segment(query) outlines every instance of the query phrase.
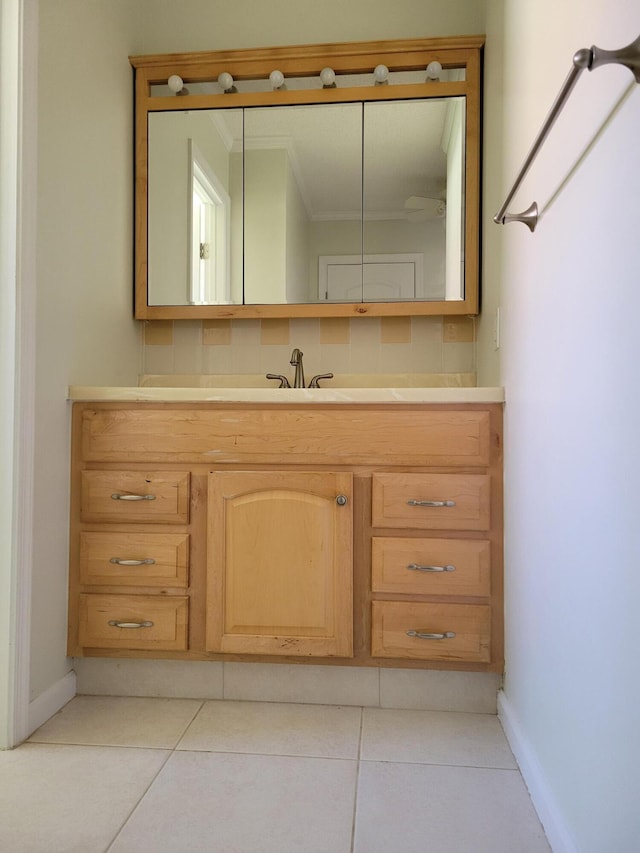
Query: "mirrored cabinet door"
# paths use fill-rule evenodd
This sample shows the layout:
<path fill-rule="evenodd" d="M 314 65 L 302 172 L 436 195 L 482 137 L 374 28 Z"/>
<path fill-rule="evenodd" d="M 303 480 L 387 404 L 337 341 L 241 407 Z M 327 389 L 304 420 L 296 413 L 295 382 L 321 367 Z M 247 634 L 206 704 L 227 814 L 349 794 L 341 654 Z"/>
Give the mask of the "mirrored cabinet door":
<path fill-rule="evenodd" d="M 243 246 L 243 205 L 242 110 L 191 110 L 149 113 L 148 148 L 148 276 L 150 305 L 243 304 L 242 256 Z"/>
<path fill-rule="evenodd" d="M 284 304 L 315 303 L 328 300 L 353 302 L 362 300 L 361 273 L 348 292 L 329 293 L 328 282 L 319 280 L 319 257 L 340 254 L 361 256 L 362 246 L 362 104 L 326 104 L 246 109 L 245 114 L 244 161 L 244 304 Z"/>

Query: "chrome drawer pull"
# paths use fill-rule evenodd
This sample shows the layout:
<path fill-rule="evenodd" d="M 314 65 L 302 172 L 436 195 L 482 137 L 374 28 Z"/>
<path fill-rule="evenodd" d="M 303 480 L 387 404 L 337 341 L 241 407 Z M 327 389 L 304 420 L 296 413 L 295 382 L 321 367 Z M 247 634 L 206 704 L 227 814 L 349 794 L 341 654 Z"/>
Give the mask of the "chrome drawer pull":
<path fill-rule="evenodd" d="M 433 633 L 424 632 L 413 630 L 406 631 L 407 636 L 420 639 L 435 640 L 440 640 L 454 638 L 456 636 L 455 632 Z"/>
<path fill-rule="evenodd" d="M 116 620 L 110 620 L 107 625 L 120 628 L 132 628 L 130 629 L 147 628 L 151 627 L 155 624 L 151 621 L 133 622 L 128 622 Z"/>
<path fill-rule="evenodd" d="M 110 563 L 122 566 L 133 566 L 150 565 L 154 565 L 156 561 L 151 558 L 140 560 L 125 560 L 115 557 L 110 558 Z"/>
<path fill-rule="evenodd" d="M 447 572 L 451 572 L 455 571 L 455 566 L 451 565 L 439 566 L 424 565 L 420 565 L 414 563 L 408 564 L 406 568 L 409 570 L 424 572 L 438 573 Z"/>
<path fill-rule="evenodd" d="M 146 495 L 121 494 L 115 493 L 111 495 L 112 500 L 135 501 L 141 501 L 146 500 L 151 501 L 156 499 L 156 496 L 151 494 Z"/>
<path fill-rule="evenodd" d="M 448 500 L 442 501 L 408 500 L 407 503 L 409 506 L 430 507 L 453 507 L 456 505 L 455 501 Z"/>

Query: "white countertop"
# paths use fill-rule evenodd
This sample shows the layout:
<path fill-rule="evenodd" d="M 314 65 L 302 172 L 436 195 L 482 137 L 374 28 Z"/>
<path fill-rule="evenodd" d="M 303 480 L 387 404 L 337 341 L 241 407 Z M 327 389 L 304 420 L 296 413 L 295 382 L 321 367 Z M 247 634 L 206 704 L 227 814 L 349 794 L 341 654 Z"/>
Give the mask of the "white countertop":
<path fill-rule="evenodd" d="M 504 401 L 504 389 L 500 387 L 354 387 L 307 389 L 292 389 L 237 387 L 149 387 L 69 386 L 68 399 L 72 401 L 157 402 L 192 402 L 303 403 L 500 403 Z"/>

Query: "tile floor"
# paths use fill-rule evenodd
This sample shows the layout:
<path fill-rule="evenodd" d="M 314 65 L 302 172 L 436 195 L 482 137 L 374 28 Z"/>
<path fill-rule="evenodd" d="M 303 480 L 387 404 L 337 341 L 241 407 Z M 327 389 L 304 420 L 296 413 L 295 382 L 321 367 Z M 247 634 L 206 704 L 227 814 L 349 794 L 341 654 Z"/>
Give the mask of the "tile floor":
<path fill-rule="evenodd" d="M 263 853 L 509 853 L 546 853 L 550 850 L 497 717 L 483 714 L 238 701 L 78 696 L 17 749 L 0 753 L 0 850 L 15 853 Z"/>

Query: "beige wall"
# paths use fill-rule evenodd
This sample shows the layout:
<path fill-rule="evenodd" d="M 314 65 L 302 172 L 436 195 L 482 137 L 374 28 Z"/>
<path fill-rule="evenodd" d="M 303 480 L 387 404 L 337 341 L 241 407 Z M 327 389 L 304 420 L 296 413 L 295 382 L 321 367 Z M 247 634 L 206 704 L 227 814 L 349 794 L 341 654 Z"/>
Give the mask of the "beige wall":
<path fill-rule="evenodd" d="M 143 53 L 228 49 L 247 47 L 385 39 L 484 33 L 484 1 L 479 0 L 397 0 L 393 4 L 381 0 L 326 0 L 322 3 L 306 2 L 302 6 L 299 0 L 234 0 L 233 5 L 213 4 L 208 0 L 183 0 L 179 4 L 169 0 L 137 0 L 131 11 L 136 17 L 136 51 Z"/>
<path fill-rule="evenodd" d="M 140 358 L 140 332 L 132 317 L 132 136 L 131 75 L 125 58 L 130 48 L 130 4 L 124 0 L 78 2 L 45 0 L 40 3 L 38 166 L 36 381 L 36 483 L 33 580 L 31 696 L 35 698 L 65 675 L 70 665 L 65 659 L 69 457 L 69 409 L 65 399 L 67 385 L 76 383 L 135 384 Z"/>
<path fill-rule="evenodd" d="M 637 484 L 640 480 L 637 317 L 640 310 L 640 243 L 638 236 L 640 89 L 626 68 L 608 66 L 583 74 L 512 206 L 521 211 L 535 199 L 543 212 L 534 235 L 517 222 L 500 228 L 489 221 L 500 205 L 570 68 L 574 51 L 595 44 L 609 50 L 624 46 L 640 33 L 640 8 L 636 0 L 539 0 L 535 3 L 492 0 L 488 19 L 487 78 L 500 100 L 489 105 L 485 167 L 485 270 L 501 291 L 503 315 L 503 370 L 506 393 L 505 448 L 506 678 L 503 711 L 516 736 L 526 778 L 556 853 L 632 853 L 640 837 L 638 708 L 640 704 L 637 643 L 640 590 Z"/>

